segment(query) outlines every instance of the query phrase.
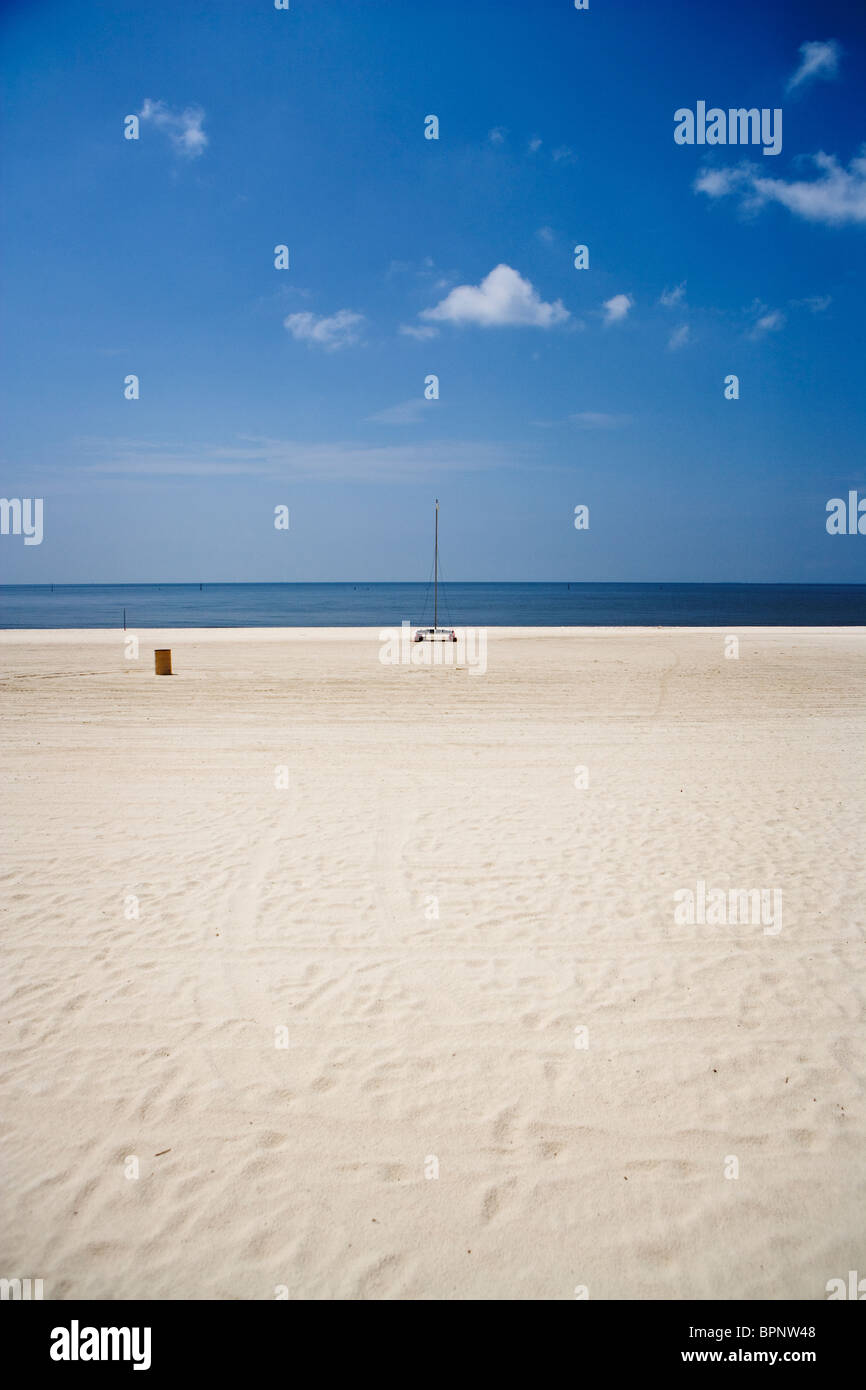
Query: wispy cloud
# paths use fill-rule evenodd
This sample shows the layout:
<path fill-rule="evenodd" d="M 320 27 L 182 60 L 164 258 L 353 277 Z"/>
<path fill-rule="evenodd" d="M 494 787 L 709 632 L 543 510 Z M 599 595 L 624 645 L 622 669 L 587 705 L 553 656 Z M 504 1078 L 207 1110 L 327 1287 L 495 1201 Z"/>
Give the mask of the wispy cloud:
<path fill-rule="evenodd" d="M 174 111 L 163 102 L 146 98 L 139 114 L 140 122 L 149 123 L 166 134 L 176 152 L 187 158 L 195 158 L 201 155 L 208 144 L 208 138 L 203 128 L 205 113 L 199 106 L 188 107 L 181 111 Z"/>
<path fill-rule="evenodd" d="M 631 296 L 627 294 L 617 294 L 604 303 L 605 322 L 609 324 L 623 321 L 627 316 L 634 302 Z"/>
<path fill-rule="evenodd" d="M 827 41 L 805 41 L 800 47 L 801 63 L 786 84 L 786 91 L 791 92 L 811 81 L 820 78 L 832 80 L 837 76 L 839 60 L 842 50 L 838 42 L 832 39 Z"/>
<path fill-rule="evenodd" d="M 507 132 L 505 128 L 501 127 L 493 127 L 488 134 L 488 138 L 491 144 L 496 145 L 500 145 L 504 143 L 506 138 Z"/>
<path fill-rule="evenodd" d="M 659 304 L 665 307 L 673 307 L 681 304 L 684 300 L 686 288 L 686 281 L 684 280 L 676 286 L 671 289 L 665 288 L 659 298 Z"/>
<path fill-rule="evenodd" d="M 420 317 L 428 321 L 487 327 L 516 326 L 533 326 L 547 329 L 566 320 L 571 316 L 560 300 L 545 304 L 530 282 L 509 266 L 500 263 L 477 286 L 463 285 L 455 287 L 438 305 L 421 312 Z"/>
<path fill-rule="evenodd" d="M 384 409 L 367 417 L 367 421 L 396 425 L 406 425 L 418 423 L 425 418 L 429 419 L 431 410 L 435 408 L 432 402 L 423 397 L 415 397 L 411 399 Z"/>
<path fill-rule="evenodd" d="M 331 316 L 318 316 L 308 311 L 299 312 L 289 315 L 284 321 L 284 325 L 295 339 L 319 346 L 328 351 L 334 351 L 358 342 L 360 328 L 364 321 L 364 316 L 344 308 Z"/>
<path fill-rule="evenodd" d="M 178 444 L 122 439 L 87 439 L 79 441 L 79 448 L 97 459 L 83 466 L 83 473 L 105 476 L 208 477 L 254 477 L 335 482 L 350 480 L 407 482 L 448 472 L 476 471 L 513 466 L 529 461 L 530 449 L 520 450 L 509 444 L 454 440 L 417 444 L 360 445 L 342 441 L 318 444 L 242 435 L 234 445 Z"/>
<path fill-rule="evenodd" d="M 549 244 L 553 242 L 555 236 L 553 229 L 548 226 L 543 226 L 538 229 L 536 234 L 539 239 Z"/>
<path fill-rule="evenodd" d="M 686 345 L 690 339 L 690 326 L 686 323 L 677 328 L 672 332 L 668 341 L 668 349 L 674 351 Z"/>
<path fill-rule="evenodd" d="M 780 310 L 767 309 L 769 308 L 756 299 L 751 307 L 750 313 L 754 319 L 748 335 L 752 339 L 757 340 L 770 333 L 779 331 L 786 323 L 786 315 Z"/>
<path fill-rule="evenodd" d="M 693 186 L 694 191 L 704 193 L 713 199 L 729 195 L 743 180 L 744 174 L 750 166 L 740 166 L 740 169 L 709 169 L 703 170 L 696 176 Z"/>
<path fill-rule="evenodd" d="M 817 314 L 823 312 L 829 307 L 832 302 L 832 296 L 828 295 L 807 297 L 801 300 L 795 300 L 790 302 L 797 307 L 806 307 L 813 313 Z"/>
<path fill-rule="evenodd" d="M 422 325 L 406 324 L 399 327 L 400 334 L 412 337 L 422 341 L 437 337 L 439 330 L 431 325 Z"/>
<path fill-rule="evenodd" d="M 532 137 L 528 143 L 528 148 L 530 153 L 536 153 L 541 147 L 543 143 L 542 139 L 538 137 Z"/>
<path fill-rule="evenodd" d="M 397 276 L 408 275 L 423 281 L 431 278 L 437 272 L 433 258 L 428 255 L 422 258 L 419 262 L 399 260 L 391 260 L 388 267 L 385 278 L 390 279 Z"/>
<path fill-rule="evenodd" d="M 755 213 L 771 202 L 778 203 L 805 220 L 835 226 L 866 223 L 866 145 L 845 170 L 834 156 L 819 152 L 810 158 L 819 171 L 819 176 L 812 180 L 789 180 L 762 176 L 754 164 L 743 164 L 734 169 L 702 171 L 695 180 L 694 189 L 714 199 L 737 193 L 741 196 L 743 211 Z"/>
<path fill-rule="evenodd" d="M 585 411 L 573 414 L 568 418 L 583 430 L 606 430 L 619 428 L 628 423 L 629 417 L 625 415 L 619 415 L 600 412 Z"/>

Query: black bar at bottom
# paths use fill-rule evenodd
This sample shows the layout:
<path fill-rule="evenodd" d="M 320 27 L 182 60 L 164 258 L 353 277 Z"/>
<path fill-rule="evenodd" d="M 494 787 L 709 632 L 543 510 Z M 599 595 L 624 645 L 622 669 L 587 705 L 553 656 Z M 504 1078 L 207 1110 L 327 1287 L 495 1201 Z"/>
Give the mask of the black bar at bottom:
<path fill-rule="evenodd" d="M 841 1305 L 848 1300 L 812 1302 L 597 1302 L 576 1299 L 550 1329 L 557 1341 L 548 1345 L 537 1342 L 538 1308 L 522 1332 L 519 1307 L 508 1304 L 508 1323 L 496 1337 L 496 1304 L 475 1303 L 469 1311 L 454 1300 L 442 1325 L 442 1311 L 433 1318 L 424 1303 L 407 1318 L 408 1306 L 401 1306 L 395 1344 L 381 1343 L 383 1310 L 360 1315 L 354 1307 L 307 1301 L 299 1318 L 298 1299 L 285 1302 L 6 1301 L 0 1310 L 7 1359 L 15 1351 L 22 1371 L 47 1372 L 52 1376 L 98 1375 L 101 1370 L 159 1379 L 187 1372 L 229 1376 L 273 1366 L 330 1368 L 334 1363 L 335 1335 L 348 1330 L 354 1339 L 345 1354 L 356 1374 L 390 1366 L 389 1376 L 413 1378 L 413 1368 L 404 1361 L 415 1315 L 425 1340 L 415 1367 L 429 1374 L 439 1362 L 443 1376 L 483 1361 L 486 1372 L 519 1349 L 531 1361 L 559 1351 L 579 1367 L 648 1374 L 715 1366 L 733 1368 L 806 1366 L 823 1377 L 856 1364 L 864 1329 L 861 1310 Z M 466 1316 L 460 1347 L 443 1336 L 453 1316 L 457 1330 Z"/>

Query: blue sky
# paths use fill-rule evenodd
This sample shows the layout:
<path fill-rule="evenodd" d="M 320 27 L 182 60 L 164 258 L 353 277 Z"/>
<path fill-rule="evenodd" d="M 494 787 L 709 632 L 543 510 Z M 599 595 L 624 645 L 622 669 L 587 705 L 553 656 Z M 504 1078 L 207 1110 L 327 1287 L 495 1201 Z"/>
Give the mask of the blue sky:
<path fill-rule="evenodd" d="M 595 0 L 582 12 L 565 0 L 440 3 L 293 0 L 287 13 L 267 1 L 123 4 L 47 1 L 3 6 L 3 272 L 2 496 L 44 498 L 43 544 L 0 535 L 0 582 L 427 579 L 433 496 L 441 498 L 444 572 L 451 580 L 866 581 L 866 536 L 827 536 L 826 500 L 865 487 L 862 263 L 866 222 L 865 24 L 848 4 Z M 673 112 L 697 105 L 783 109 L 783 149 L 675 144 Z M 275 505 L 290 507 L 290 531 L 274 530 Z M 140 115 L 140 139 L 123 139 L 126 115 Z M 574 245 L 589 246 L 589 270 L 573 268 Z M 289 245 L 290 269 L 274 269 L 275 245 Z M 575 505 L 590 507 L 589 530 L 573 528 Z M 725 376 L 739 376 L 740 399 L 724 399 Z M 124 399 L 124 378 L 140 377 L 140 399 Z M 440 399 L 424 400 L 425 377 L 438 375 Z M 439 140 L 423 138 L 429 114 L 439 116 Z"/>

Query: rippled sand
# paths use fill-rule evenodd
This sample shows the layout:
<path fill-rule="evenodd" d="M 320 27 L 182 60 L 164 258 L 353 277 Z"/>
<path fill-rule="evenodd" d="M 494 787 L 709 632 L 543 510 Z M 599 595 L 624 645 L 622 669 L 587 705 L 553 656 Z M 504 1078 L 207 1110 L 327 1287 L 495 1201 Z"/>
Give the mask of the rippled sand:
<path fill-rule="evenodd" d="M 866 1269 L 864 1151 L 864 629 L 740 629 L 740 658 L 727 660 L 722 629 L 490 630 L 486 671 L 381 664 L 375 630 L 142 633 L 139 660 L 127 660 L 121 633 L 0 634 L 4 1057 L 0 1099 L 5 1169 L 0 1275 L 44 1279 L 46 1298 L 575 1298 L 780 1298 L 824 1299 L 827 1280 Z M 707 887 L 782 890 L 783 928 L 675 922 L 675 892 Z M 172 647 L 175 676 L 153 676 L 153 646 Z"/>

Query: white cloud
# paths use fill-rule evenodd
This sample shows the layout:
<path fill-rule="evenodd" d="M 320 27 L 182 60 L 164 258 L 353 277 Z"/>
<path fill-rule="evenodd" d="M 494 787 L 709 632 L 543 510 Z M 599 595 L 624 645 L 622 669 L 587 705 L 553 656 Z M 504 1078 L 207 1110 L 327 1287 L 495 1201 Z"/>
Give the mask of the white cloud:
<path fill-rule="evenodd" d="M 141 122 L 151 122 L 168 136 L 174 149 L 180 154 L 189 158 L 195 158 L 202 154 L 208 143 L 208 138 L 202 127 L 205 116 L 204 111 L 198 107 L 189 107 L 180 112 L 173 111 L 161 101 L 156 101 L 146 98 L 138 115 Z"/>
<path fill-rule="evenodd" d="M 284 325 L 295 339 L 315 344 L 330 352 L 349 345 L 358 341 L 360 325 L 365 321 L 363 315 L 344 309 L 329 317 L 319 316 L 307 311 L 291 314 L 284 321 Z"/>
<path fill-rule="evenodd" d="M 725 196 L 733 190 L 742 178 L 743 167 L 739 169 L 721 169 L 717 170 L 709 169 L 701 171 L 697 176 L 693 185 L 695 191 L 705 193 L 712 198 Z"/>
<path fill-rule="evenodd" d="M 585 411 L 573 414 L 568 418 L 583 429 L 611 429 L 620 427 L 628 422 L 628 417 L 600 412 Z"/>
<path fill-rule="evenodd" d="M 836 40 L 804 42 L 800 47 L 801 62 L 799 67 L 790 78 L 785 90 L 789 92 L 816 78 L 832 79 L 837 76 L 839 59 L 841 55 L 841 48 Z"/>
<path fill-rule="evenodd" d="M 604 302 L 605 320 L 607 324 L 623 321 L 627 316 L 634 302 L 631 296 L 627 294 L 618 294 Z"/>
<path fill-rule="evenodd" d="M 835 157 L 821 152 L 810 157 L 820 173 L 814 180 L 787 180 L 762 176 L 754 164 L 746 164 L 727 171 L 702 171 L 695 180 L 694 190 L 715 198 L 737 191 L 741 194 L 743 210 L 756 213 L 769 202 L 777 202 L 804 220 L 835 226 L 866 223 L 866 145 L 845 170 Z"/>
<path fill-rule="evenodd" d="M 428 255 L 418 262 L 397 260 L 391 260 L 385 276 L 386 280 L 399 275 L 410 275 L 422 280 L 431 278 L 435 271 L 435 264 L 433 258 Z"/>
<path fill-rule="evenodd" d="M 379 411 L 366 418 L 373 422 L 397 425 L 415 424 L 421 421 L 427 412 L 428 419 L 432 403 L 422 396 L 414 398 Z"/>
<path fill-rule="evenodd" d="M 571 148 L 567 146 L 561 146 L 552 151 L 552 157 L 555 162 L 560 163 L 561 162 L 570 163 L 574 162 L 575 157 Z"/>
<path fill-rule="evenodd" d="M 535 153 L 541 147 L 543 142 L 541 138 L 537 137 L 533 137 L 528 144 L 528 148 L 531 153 Z"/>
<path fill-rule="evenodd" d="M 690 328 L 688 324 L 684 324 L 673 331 L 669 338 L 668 345 L 668 350 L 676 350 L 686 345 L 690 338 Z"/>
<path fill-rule="evenodd" d="M 219 477 L 239 476 L 338 482 L 346 480 L 411 482 L 422 476 L 435 478 L 445 472 L 479 471 L 493 468 L 523 466 L 534 457 L 533 451 L 495 442 L 447 440 L 437 442 L 365 446 L 343 441 L 317 444 L 255 436 L 239 436 L 236 445 L 179 444 L 123 439 L 90 438 L 78 441 L 78 448 L 96 459 L 83 465 L 83 472 L 103 476 Z"/>
<path fill-rule="evenodd" d="M 813 296 L 797 302 L 809 308 L 812 313 L 820 313 L 827 309 L 832 302 L 832 296 L 826 295 L 824 296 Z"/>
<path fill-rule="evenodd" d="M 537 234 L 539 239 L 549 244 L 554 241 L 554 234 L 553 229 L 548 226 L 543 226 L 538 229 Z"/>
<path fill-rule="evenodd" d="M 488 138 L 491 144 L 500 145 L 504 143 L 507 132 L 503 127 L 495 127 L 489 131 Z"/>
<path fill-rule="evenodd" d="M 544 303 L 532 285 L 515 270 L 504 264 L 498 264 L 477 286 L 461 285 L 454 288 L 439 304 L 422 312 L 420 317 L 427 320 L 464 325 L 471 324 L 486 327 L 513 326 L 532 326 L 548 328 L 569 318 L 569 312 L 558 299 L 553 303 Z"/>
<path fill-rule="evenodd" d="M 680 304 L 684 300 L 686 285 L 686 281 L 683 281 L 672 289 L 665 288 L 659 299 L 659 304 L 668 307 L 673 307 Z"/>
<path fill-rule="evenodd" d="M 760 339 L 769 333 L 778 331 L 786 324 L 786 316 L 781 310 L 769 310 L 767 306 L 755 301 L 752 307 L 752 312 L 756 317 L 749 334 L 752 339 Z"/>
<path fill-rule="evenodd" d="M 401 334 L 413 337 L 419 340 L 427 340 L 438 336 L 438 329 L 430 325 L 415 325 L 409 324 L 400 326 L 399 331 Z"/>

